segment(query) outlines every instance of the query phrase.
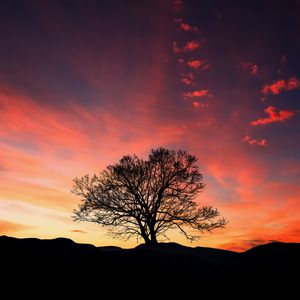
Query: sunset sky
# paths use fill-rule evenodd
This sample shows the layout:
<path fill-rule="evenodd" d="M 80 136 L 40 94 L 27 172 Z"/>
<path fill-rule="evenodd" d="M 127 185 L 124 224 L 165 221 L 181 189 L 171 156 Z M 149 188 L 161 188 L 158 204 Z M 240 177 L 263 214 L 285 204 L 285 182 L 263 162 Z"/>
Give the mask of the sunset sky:
<path fill-rule="evenodd" d="M 126 242 L 109 238 L 104 230 L 94 224 L 73 222 L 70 216 L 81 200 L 70 193 L 73 178 L 88 173 L 92 174 L 116 162 L 125 154 L 136 154 L 145 158 L 151 148 L 160 147 L 184 149 L 198 157 L 206 188 L 196 201 L 201 205 L 216 206 L 229 221 L 226 228 L 202 235 L 200 239 L 192 244 L 177 232 L 170 232 L 170 240 L 191 246 L 208 246 L 240 251 L 258 244 L 276 240 L 281 241 L 300 242 L 300 40 L 300 1 L 267 0 L 241 1 L 180 1 L 156 0 L 130 1 L 55 0 L 51 1 L 1 0 L 0 6 L 0 234 L 18 237 L 52 238 L 62 236 L 81 242 L 99 245 L 115 245 L 127 248 L 138 245 L 134 239 Z"/>

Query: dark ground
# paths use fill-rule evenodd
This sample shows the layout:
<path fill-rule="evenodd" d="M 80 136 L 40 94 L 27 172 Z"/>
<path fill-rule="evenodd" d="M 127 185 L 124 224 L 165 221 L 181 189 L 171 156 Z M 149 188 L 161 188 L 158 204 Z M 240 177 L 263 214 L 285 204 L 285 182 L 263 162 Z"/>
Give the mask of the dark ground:
<path fill-rule="evenodd" d="M 173 243 L 162 243 L 155 247 L 148 247 L 141 245 L 133 249 L 123 249 L 115 247 L 97 247 L 85 244 L 78 244 L 69 239 L 59 238 L 51 240 L 27 239 L 18 239 L 1 235 L 0 242 L 2 285 L 1 290 L 8 289 L 11 295 L 5 299 L 14 298 L 13 294 L 38 296 L 41 290 L 40 299 L 44 299 L 46 295 L 62 296 L 62 292 L 69 299 L 75 296 L 84 295 L 83 299 L 87 299 L 94 295 L 98 298 L 107 298 L 107 292 L 113 298 L 118 295 L 127 299 L 132 298 L 151 298 L 161 296 L 198 295 L 197 299 L 207 294 L 212 300 L 222 295 L 230 295 L 240 299 L 259 298 L 263 296 L 283 295 L 285 299 L 299 297 L 300 243 L 282 243 L 278 242 L 257 246 L 243 253 L 239 253 L 217 249 L 200 247 L 192 248 Z"/>

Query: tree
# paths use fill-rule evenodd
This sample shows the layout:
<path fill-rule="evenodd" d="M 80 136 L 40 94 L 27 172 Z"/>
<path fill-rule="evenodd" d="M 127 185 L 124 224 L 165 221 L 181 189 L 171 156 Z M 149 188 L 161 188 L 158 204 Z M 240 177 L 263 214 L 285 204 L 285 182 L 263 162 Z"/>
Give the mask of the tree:
<path fill-rule="evenodd" d="M 114 237 L 128 239 L 133 236 L 144 239 L 146 244 L 153 245 L 158 243 L 157 236 L 166 236 L 166 232 L 170 229 L 178 229 L 188 240 L 195 240 L 199 234 L 189 234 L 185 227 L 189 227 L 194 231 L 205 232 L 217 228 L 224 227 L 227 221 L 223 218 L 219 218 L 218 210 L 210 206 L 199 208 L 194 200 L 204 187 L 203 177 L 199 170 L 196 157 L 189 154 L 185 151 L 178 151 L 160 148 L 152 149 L 147 160 L 134 156 L 124 156 L 118 163 L 109 166 L 97 175 L 90 176 L 86 175 L 80 178 L 75 178 L 72 192 L 83 199 L 78 210 L 74 210 L 73 220 L 78 221 L 87 221 L 99 224 L 108 228 L 110 234 Z"/>

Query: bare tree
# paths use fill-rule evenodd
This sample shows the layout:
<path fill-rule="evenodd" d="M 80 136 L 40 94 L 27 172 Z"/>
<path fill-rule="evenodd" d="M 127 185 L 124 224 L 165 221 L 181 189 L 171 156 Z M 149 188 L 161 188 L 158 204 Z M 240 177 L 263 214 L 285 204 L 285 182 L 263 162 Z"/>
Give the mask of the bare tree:
<path fill-rule="evenodd" d="M 109 166 L 97 175 L 90 176 L 86 175 L 81 178 L 75 178 L 72 192 L 83 199 L 78 210 L 74 210 L 73 220 L 78 221 L 87 221 L 99 224 L 108 228 L 110 234 L 114 237 L 128 239 L 133 236 L 142 237 L 146 244 L 158 244 L 157 237 L 162 236 L 166 237 L 166 232 L 170 229 L 179 229 L 190 241 L 198 237 L 196 231 L 203 232 L 224 226 L 227 220 L 220 218 L 218 210 L 209 206 L 199 208 L 194 200 L 204 187 L 196 157 L 181 150 L 177 151 L 161 148 L 151 150 L 147 161 L 136 156 L 124 156 L 117 164 Z M 186 229 L 187 225 L 193 230 L 193 234 L 189 233 Z"/>

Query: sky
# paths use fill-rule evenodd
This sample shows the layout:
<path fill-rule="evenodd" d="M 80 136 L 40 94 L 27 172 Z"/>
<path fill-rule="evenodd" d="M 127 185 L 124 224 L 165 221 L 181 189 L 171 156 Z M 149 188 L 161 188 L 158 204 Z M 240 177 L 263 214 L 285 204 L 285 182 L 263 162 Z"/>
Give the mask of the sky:
<path fill-rule="evenodd" d="M 300 0 L 208 1 L 152 0 L 134 1 L 52 0 L 47 1 L 1 0 L 0 8 L 0 235 L 46 238 L 66 237 L 82 243 L 91 243 L 98 246 L 113 245 L 129 248 L 137 245 L 137 240 L 121 241 L 108 237 L 105 230 L 95 224 L 72 222 L 71 215 L 81 201 L 70 192 L 73 178 L 95 173 L 116 162 L 124 155 L 131 153 L 146 158 L 151 148 L 162 147 L 185 150 L 197 156 L 206 187 L 196 200 L 199 205 L 213 205 L 229 220 L 226 228 L 202 235 L 198 241 L 191 244 L 180 233 L 170 232 L 170 240 L 190 246 L 205 246 L 241 251 L 262 243 L 273 241 L 300 242 L 300 49 Z"/>

